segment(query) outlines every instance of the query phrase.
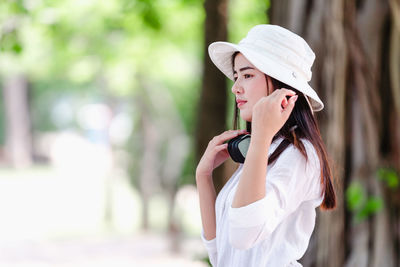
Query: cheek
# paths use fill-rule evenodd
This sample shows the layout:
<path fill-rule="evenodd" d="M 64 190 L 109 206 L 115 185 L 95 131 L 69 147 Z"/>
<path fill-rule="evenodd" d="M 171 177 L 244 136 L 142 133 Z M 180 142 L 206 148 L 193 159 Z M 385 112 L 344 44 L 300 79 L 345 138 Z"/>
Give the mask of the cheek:
<path fill-rule="evenodd" d="M 265 80 L 259 78 L 259 79 L 253 81 L 252 87 L 252 91 L 250 97 L 252 104 L 255 104 L 259 99 L 268 95 L 268 92 Z"/>

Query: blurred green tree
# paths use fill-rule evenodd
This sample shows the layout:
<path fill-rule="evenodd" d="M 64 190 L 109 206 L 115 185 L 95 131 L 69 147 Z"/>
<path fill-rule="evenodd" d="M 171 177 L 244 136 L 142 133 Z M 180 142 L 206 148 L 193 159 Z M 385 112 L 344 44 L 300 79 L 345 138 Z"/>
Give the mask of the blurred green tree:
<path fill-rule="evenodd" d="M 186 145 L 187 134 L 194 134 L 196 106 L 192 104 L 197 101 L 201 76 L 201 45 L 204 14 L 201 1 L 148 1 L 144 0 L 84 1 L 75 0 L 41 1 L 20 1 L 9 0 L 0 2 L 0 78 L 3 83 L 3 91 L 16 93 L 16 84 L 8 82 L 14 76 L 25 83 L 17 83 L 22 87 L 18 102 L 3 98 L 3 106 L 8 110 L 1 129 L 5 132 L 4 143 L 18 144 L 30 160 L 35 152 L 31 150 L 34 133 L 52 130 L 63 130 L 78 127 L 75 118 L 78 107 L 89 102 L 104 102 L 112 108 L 114 115 L 121 111 L 129 112 L 134 125 L 131 146 L 120 146 L 115 149 L 126 149 L 130 154 L 130 166 L 136 167 L 128 172 L 133 182 L 138 188 L 144 189 L 143 181 L 149 177 L 142 176 L 144 168 L 141 155 L 149 152 L 157 164 L 153 165 L 155 181 L 149 185 L 150 189 L 142 191 L 143 196 L 161 189 L 156 185 L 166 185 L 172 197 L 179 184 L 193 182 L 194 162 L 187 159 L 185 152 L 171 158 L 170 143 L 181 144 L 184 151 L 190 152 L 190 145 Z M 142 140 L 147 140 L 143 125 L 143 120 L 160 138 L 153 150 L 148 146 L 142 146 Z M 73 114 L 69 121 L 63 122 L 54 111 L 56 104 L 67 103 Z M 166 167 L 173 158 L 178 159 L 175 172 Z M 20 128 L 13 128 L 12 123 L 17 123 Z M 138 136 L 145 139 L 135 142 Z M 165 99 L 160 105 L 160 97 Z M 19 138 L 21 132 L 26 133 Z"/>

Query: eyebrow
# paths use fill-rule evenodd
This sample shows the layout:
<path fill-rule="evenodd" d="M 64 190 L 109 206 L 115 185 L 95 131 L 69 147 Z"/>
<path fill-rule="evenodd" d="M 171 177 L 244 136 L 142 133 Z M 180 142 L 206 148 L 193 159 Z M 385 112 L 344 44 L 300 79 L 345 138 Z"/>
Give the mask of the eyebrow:
<path fill-rule="evenodd" d="M 244 67 L 238 70 L 241 72 L 248 69 L 255 69 L 253 67 L 247 66 L 248 67 Z M 236 74 L 237 73 L 234 69 L 233 72 L 233 74 Z"/>

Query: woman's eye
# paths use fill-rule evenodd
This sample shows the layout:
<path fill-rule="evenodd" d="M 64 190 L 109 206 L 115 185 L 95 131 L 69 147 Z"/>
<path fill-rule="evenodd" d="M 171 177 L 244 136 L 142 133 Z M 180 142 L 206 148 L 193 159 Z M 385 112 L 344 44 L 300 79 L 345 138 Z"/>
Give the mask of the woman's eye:
<path fill-rule="evenodd" d="M 244 78 L 246 78 L 246 79 L 251 77 L 253 75 L 247 74 L 246 75 L 245 73 Z"/>

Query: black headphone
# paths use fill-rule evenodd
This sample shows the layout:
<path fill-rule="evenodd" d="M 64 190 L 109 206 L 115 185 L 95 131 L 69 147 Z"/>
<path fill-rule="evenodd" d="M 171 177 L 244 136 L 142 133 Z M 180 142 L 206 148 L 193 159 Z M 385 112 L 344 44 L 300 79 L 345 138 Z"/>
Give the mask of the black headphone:
<path fill-rule="evenodd" d="M 250 139 L 251 135 L 249 134 L 243 134 L 245 135 L 240 135 L 228 141 L 228 151 L 233 161 L 240 163 L 244 163 L 245 159 L 250 143 Z"/>

